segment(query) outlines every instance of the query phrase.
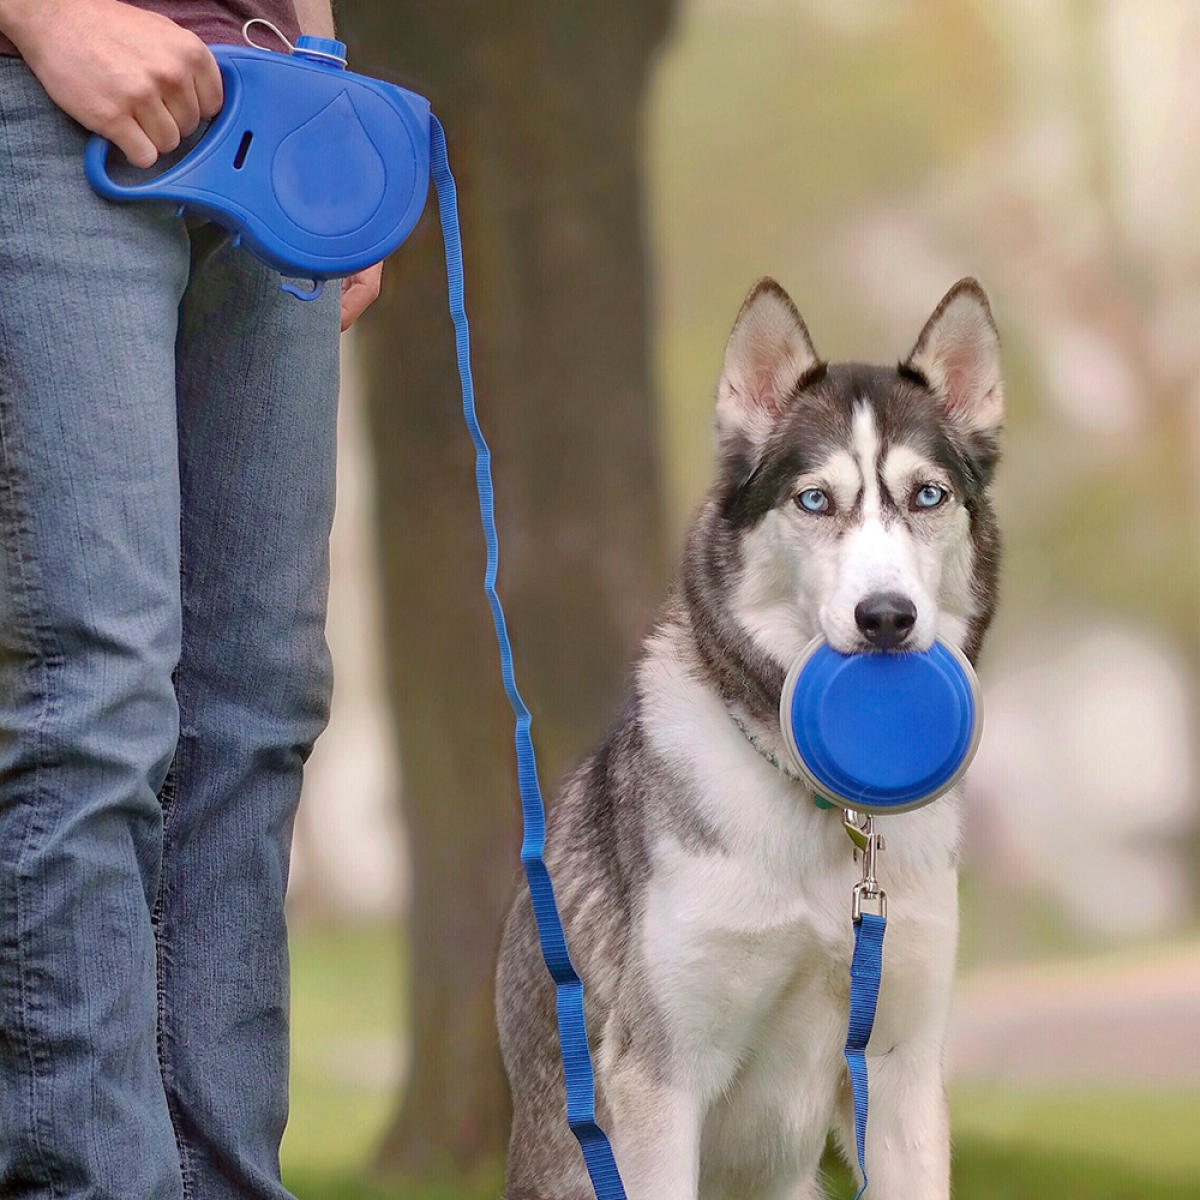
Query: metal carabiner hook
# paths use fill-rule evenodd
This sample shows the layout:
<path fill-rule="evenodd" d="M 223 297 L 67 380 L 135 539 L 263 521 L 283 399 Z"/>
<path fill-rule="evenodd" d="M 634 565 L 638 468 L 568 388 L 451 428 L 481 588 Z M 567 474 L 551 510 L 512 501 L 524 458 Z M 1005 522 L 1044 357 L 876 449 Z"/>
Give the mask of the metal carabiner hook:
<path fill-rule="evenodd" d="M 844 814 L 843 825 L 857 852 L 862 851 L 862 875 L 860 881 L 854 885 L 852 896 L 852 914 L 855 925 L 861 922 L 864 901 L 878 902 L 879 916 L 885 919 L 887 914 L 886 894 L 879 885 L 876 875 L 878 853 L 886 847 L 881 835 L 875 833 L 873 816 L 847 809 Z"/>

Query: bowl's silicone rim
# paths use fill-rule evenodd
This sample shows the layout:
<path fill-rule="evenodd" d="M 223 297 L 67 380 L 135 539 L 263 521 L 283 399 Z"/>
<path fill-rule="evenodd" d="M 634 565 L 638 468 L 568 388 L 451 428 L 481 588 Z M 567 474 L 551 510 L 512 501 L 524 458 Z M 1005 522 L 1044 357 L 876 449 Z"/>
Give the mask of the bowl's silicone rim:
<path fill-rule="evenodd" d="M 781 693 L 779 709 L 781 728 L 789 765 L 819 797 L 843 809 L 878 815 L 907 812 L 926 806 L 952 789 L 961 781 L 974 758 L 981 740 L 984 718 L 981 691 L 977 675 L 962 650 L 951 643 L 938 639 L 936 643 L 949 652 L 962 668 L 973 698 L 975 717 L 971 740 L 962 761 L 953 774 L 933 791 L 913 801 L 900 804 L 876 804 L 835 793 L 812 773 L 801 755 L 795 739 L 790 712 L 793 695 L 801 673 L 808 662 L 828 642 L 822 635 L 811 640 L 788 670 Z"/>

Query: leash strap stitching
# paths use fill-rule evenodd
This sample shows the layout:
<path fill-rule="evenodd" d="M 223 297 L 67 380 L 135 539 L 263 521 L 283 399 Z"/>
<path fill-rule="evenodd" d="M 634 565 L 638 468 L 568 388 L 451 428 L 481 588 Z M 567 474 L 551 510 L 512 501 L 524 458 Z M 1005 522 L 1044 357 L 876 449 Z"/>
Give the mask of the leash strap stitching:
<path fill-rule="evenodd" d="M 450 170 L 444 130 L 437 118 L 431 115 L 431 171 L 436 191 L 445 251 L 450 309 L 454 327 L 464 415 L 476 452 L 476 482 L 486 550 L 485 591 L 494 622 L 505 691 L 515 716 L 515 741 L 524 830 L 521 858 L 529 884 L 542 952 L 556 987 L 559 1034 L 565 1073 L 568 1123 L 580 1144 L 597 1200 L 627 1200 L 610 1143 L 596 1119 L 594 1075 L 585 1022 L 584 986 L 572 963 L 549 872 L 544 861 L 546 816 L 531 733 L 531 715 L 516 684 L 512 649 L 504 612 L 496 587 L 498 568 L 498 545 L 490 451 L 478 421 L 470 359 L 470 333 L 465 309 L 463 263 L 455 181 Z"/>
<path fill-rule="evenodd" d="M 886 929 L 886 919 L 871 913 L 863 913 L 855 928 L 855 945 L 851 967 L 850 1019 L 844 1054 L 849 1071 L 853 1096 L 857 1158 L 863 1182 L 854 1200 L 860 1200 L 866 1190 L 868 1182 L 865 1164 L 865 1144 L 868 1114 L 868 1076 L 865 1053 L 873 1029 L 881 980 L 883 939 Z"/>

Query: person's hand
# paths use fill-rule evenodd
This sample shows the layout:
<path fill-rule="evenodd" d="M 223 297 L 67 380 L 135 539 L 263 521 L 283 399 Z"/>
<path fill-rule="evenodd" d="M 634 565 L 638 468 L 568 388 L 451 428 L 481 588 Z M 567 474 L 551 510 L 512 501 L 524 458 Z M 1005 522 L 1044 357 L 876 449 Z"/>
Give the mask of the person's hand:
<path fill-rule="evenodd" d="M 380 293 L 383 262 L 372 265 L 343 280 L 341 328 L 344 333 L 378 297 Z"/>
<path fill-rule="evenodd" d="M 0 0 L 0 28 L 14 43 L 53 101 L 83 126 L 110 139 L 136 167 L 151 167 L 160 153 L 171 151 L 205 119 L 216 115 L 223 102 L 222 78 L 212 53 L 198 37 L 163 16 L 114 0 Z"/>

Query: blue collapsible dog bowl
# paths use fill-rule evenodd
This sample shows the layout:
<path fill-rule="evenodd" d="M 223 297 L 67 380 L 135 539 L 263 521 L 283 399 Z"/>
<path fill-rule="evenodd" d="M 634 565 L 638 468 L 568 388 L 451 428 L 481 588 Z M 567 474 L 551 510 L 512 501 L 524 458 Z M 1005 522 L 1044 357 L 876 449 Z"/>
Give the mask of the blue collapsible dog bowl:
<path fill-rule="evenodd" d="M 820 638 L 813 640 L 789 670 L 781 695 L 780 716 L 791 767 L 811 785 L 817 796 L 839 806 L 873 814 L 904 812 L 926 805 L 951 788 L 964 774 L 978 745 L 982 724 L 979 684 L 969 661 L 958 649 L 939 640 L 926 652 L 841 654 Z"/>

